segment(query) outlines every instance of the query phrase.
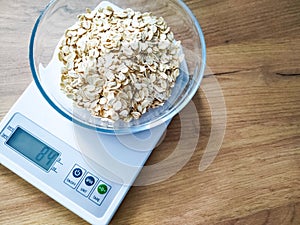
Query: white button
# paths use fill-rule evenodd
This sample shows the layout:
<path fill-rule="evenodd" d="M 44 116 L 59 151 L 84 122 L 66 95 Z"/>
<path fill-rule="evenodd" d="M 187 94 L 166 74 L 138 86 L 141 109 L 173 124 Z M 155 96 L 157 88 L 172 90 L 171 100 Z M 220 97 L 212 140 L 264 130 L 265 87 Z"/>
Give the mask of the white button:
<path fill-rule="evenodd" d="M 84 178 L 81 182 L 82 183 L 78 186 L 77 191 L 79 192 L 86 197 L 88 196 L 95 185 L 98 181 L 98 178 L 97 178 L 93 175 L 89 173 L 87 173 Z"/>
<path fill-rule="evenodd" d="M 64 183 L 65 183 L 69 186 L 73 188 L 75 188 L 82 178 L 86 171 L 86 170 L 81 167 L 80 166 L 76 164 L 69 173 L 67 177 L 65 178 Z"/>
<path fill-rule="evenodd" d="M 102 181 L 100 181 L 93 192 L 90 197 L 91 198 L 89 199 L 95 203 L 100 206 L 103 201 L 107 195 L 111 188 L 111 186 L 106 183 Z"/>

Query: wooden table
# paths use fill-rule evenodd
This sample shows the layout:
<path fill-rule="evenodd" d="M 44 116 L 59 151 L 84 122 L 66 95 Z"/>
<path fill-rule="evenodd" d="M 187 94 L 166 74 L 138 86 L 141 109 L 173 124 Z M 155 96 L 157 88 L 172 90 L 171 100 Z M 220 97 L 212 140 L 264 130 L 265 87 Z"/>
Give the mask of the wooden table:
<path fill-rule="evenodd" d="M 258 1 L 250 0 L 185 0 L 200 22 L 205 34 L 207 46 L 207 69 L 202 86 L 193 99 L 197 114 L 197 118 L 192 117 L 189 110 L 184 111 L 187 121 L 199 119 L 201 126 L 187 126 L 184 131 L 193 140 L 199 132 L 200 137 L 190 158 L 180 171 L 164 181 L 150 185 L 136 186 L 131 189 L 110 224 L 193 224 L 244 225 L 251 224 L 260 225 L 264 224 L 273 225 L 300 224 L 300 0 L 264 0 Z M 47 1 L 14 0 L 1 2 L 0 15 L 1 70 L 0 79 L 0 118 L 2 118 L 32 80 L 28 62 L 28 43 L 33 25 L 39 13 Z M 83 220 L 51 199 L 4 167 L 0 165 L 0 224 L 86 224 Z M 199 164 L 211 136 L 211 127 L 219 124 L 213 124 L 208 96 L 213 99 L 217 86 L 210 85 L 209 78 L 215 78 L 218 82 L 225 98 L 227 117 L 225 136 L 219 152 L 212 164 L 205 171 L 199 171 Z M 182 128 L 180 116 L 176 116 L 169 127 L 165 139 L 154 151 L 146 165 L 153 165 L 163 161 L 173 152 L 178 144 Z M 183 151 L 190 151 L 187 146 L 180 146 Z"/>

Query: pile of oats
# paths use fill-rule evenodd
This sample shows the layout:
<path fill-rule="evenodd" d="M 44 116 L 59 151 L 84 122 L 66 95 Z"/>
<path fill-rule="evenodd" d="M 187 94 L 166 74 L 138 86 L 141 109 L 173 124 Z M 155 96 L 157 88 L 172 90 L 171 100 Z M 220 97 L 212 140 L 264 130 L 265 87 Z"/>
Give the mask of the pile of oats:
<path fill-rule="evenodd" d="M 170 97 L 172 89 L 179 74 L 179 68 L 183 58 L 180 41 L 176 41 L 173 34 L 163 18 L 154 16 L 150 13 L 136 12 L 130 9 L 115 11 L 110 7 L 92 11 L 88 9 L 86 13 L 78 16 L 79 20 L 76 24 L 66 30 L 65 35 L 60 45 L 58 57 L 64 65 L 61 71 L 61 88 L 68 98 L 72 99 L 77 106 L 87 109 L 94 116 L 113 121 L 122 120 L 127 122 L 141 117 L 148 109 L 160 106 Z"/>

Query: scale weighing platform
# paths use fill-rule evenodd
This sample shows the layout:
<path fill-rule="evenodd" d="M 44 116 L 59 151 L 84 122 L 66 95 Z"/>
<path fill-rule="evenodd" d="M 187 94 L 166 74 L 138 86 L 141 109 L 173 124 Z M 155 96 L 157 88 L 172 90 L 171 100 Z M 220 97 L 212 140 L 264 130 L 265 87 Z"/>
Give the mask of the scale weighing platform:
<path fill-rule="evenodd" d="M 76 125 L 62 116 L 49 105 L 38 90 L 33 81 L 0 123 L 0 163 L 61 204 L 92 224 L 108 224 L 120 204 L 149 156 L 166 129 L 167 124 L 163 124 L 135 135 L 123 135 L 119 137 L 112 135 L 105 135 Z M 129 143 L 134 143 L 134 147 Z"/>

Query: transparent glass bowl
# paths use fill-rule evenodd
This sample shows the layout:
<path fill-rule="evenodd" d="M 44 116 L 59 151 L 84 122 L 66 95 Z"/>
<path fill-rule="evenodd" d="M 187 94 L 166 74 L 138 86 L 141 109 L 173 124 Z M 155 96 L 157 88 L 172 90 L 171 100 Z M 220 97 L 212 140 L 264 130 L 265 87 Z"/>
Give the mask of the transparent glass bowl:
<path fill-rule="evenodd" d="M 149 129 L 170 120 L 188 104 L 198 89 L 204 73 L 206 57 L 206 51 L 204 37 L 202 31 L 198 22 L 188 7 L 180 0 L 154 0 L 150 1 L 146 0 L 129 0 L 125 1 L 117 0 L 106 1 L 96 0 L 52 0 L 46 7 L 37 20 L 32 32 L 29 49 L 29 53 L 30 65 L 35 83 L 47 102 L 59 113 L 64 117 L 69 120 L 84 127 L 108 134 L 122 134 L 133 133 Z M 56 57 L 58 52 L 57 47 L 66 29 L 74 24 L 77 20 L 77 15 L 85 13 L 87 7 L 93 10 L 100 4 L 113 4 L 121 8 L 131 8 L 136 11 L 147 12 L 151 12 L 156 16 L 162 16 L 170 27 L 174 34 L 176 40 L 180 40 L 182 44 L 182 50 L 185 56 L 185 60 L 182 64 L 180 70 L 180 74 L 172 91 L 172 95 L 164 105 L 158 108 L 150 110 L 139 119 L 127 123 L 120 121 L 114 123 L 108 122 L 104 122 L 99 118 L 94 117 L 86 110 L 73 106 L 72 100 L 68 99 L 60 89 L 60 70 L 62 65 Z"/>

